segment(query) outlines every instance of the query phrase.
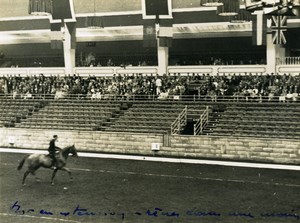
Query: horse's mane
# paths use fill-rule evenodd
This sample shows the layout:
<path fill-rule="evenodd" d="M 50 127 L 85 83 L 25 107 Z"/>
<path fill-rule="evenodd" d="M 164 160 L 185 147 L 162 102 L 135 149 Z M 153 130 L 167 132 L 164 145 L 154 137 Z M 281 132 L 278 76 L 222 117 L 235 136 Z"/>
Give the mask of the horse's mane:
<path fill-rule="evenodd" d="M 71 146 L 67 146 L 61 150 L 65 150 L 64 151 L 72 148 L 76 148 L 75 147 L 74 145 L 69 145 Z"/>
<path fill-rule="evenodd" d="M 60 152 L 63 156 L 67 156 L 70 150 L 73 149 L 76 151 L 75 145 L 74 144 L 69 146 L 68 146 L 62 149 Z"/>

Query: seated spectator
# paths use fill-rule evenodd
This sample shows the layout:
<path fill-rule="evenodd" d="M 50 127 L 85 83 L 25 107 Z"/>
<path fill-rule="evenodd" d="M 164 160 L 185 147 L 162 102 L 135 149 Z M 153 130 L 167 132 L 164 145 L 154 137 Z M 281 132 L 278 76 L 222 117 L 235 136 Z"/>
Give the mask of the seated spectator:
<path fill-rule="evenodd" d="M 15 99 L 17 99 L 18 93 L 19 92 L 15 89 L 13 92 L 12 98 Z"/>
<path fill-rule="evenodd" d="M 293 94 L 290 92 L 289 91 L 286 95 L 286 101 L 288 102 L 292 102 L 293 98 Z"/>
<path fill-rule="evenodd" d="M 294 92 L 296 93 L 293 93 L 293 102 L 296 102 L 298 99 L 298 95 L 299 97 L 298 93 Z"/>
<path fill-rule="evenodd" d="M 32 99 L 33 98 L 32 94 L 28 91 L 27 92 L 24 96 L 24 99 Z"/>
<path fill-rule="evenodd" d="M 89 66 L 93 66 L 95 63 L 95 56 L 93 52 L 90 52 L 87 57 L 86 60 L 87 65 Z"/>
<path fill-rule="evenodd" d="M 217 100 L 217 95 L 215 91 L 214 90 L 210 90 L 208 93 L 208 94 L 210 97 L 212 102 L 216 102 Z"/>
<path fill-rule="evenodd" d="M 282 91 L 279 97 L 279 102 L 281 102 L 285 103 L 286 101 L 286 93 L 283 91 Z"/>
<path fill-rule="evenodd" d="M 95 100 L 96 98 L 96 92 L 94 88 L 92 88 L 90 92 L 91 97 L 90 95 L 91 99 L 91 100 Z"/>
<path fill-rule="evenodd" d="M 163 91 L 162 90 L 158 96 L 158 99 L 161 100 L 167 100 L 169 96 L 169 92 L 164 90 Z"/>
<path fill-rule="evenodd" d="M 56 99 L 56 100 L 65 98 L 67 96 L 67 92 L 66 92 L 61 89 L 56 91 L 54 99 Z"/>
<path fill-rule="evenodd" d="M 101 100 L 102 99 L 102 95 L 99 89 L 97 89 L 96 92 L 95 97 L 97 100 Z"/>
<path fill-rule="evenodd" d="M 258 96 L 258 92 L 259 92 L 257 88 L 253 88 L 255 89 L 252 89 L 250 94 L 251 100 L 251 101 L 255 101 L 256 100 Z"/>
<path fill-rule="evenodd" d="M 114 66 L 115 65 L 110 57 L 107 62 L 107 66 Z"/>

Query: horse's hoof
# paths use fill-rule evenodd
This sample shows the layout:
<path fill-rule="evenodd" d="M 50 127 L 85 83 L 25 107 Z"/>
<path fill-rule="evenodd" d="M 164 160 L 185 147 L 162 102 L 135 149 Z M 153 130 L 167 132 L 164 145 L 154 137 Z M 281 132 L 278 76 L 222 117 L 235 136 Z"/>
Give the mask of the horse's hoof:
<path fill-rule="evenodd" d="M 51 186 L 54 186 L 54 183 L 52 181 Z"/>
<path fill-rule="evenodd" d="M 42 181 L 39 179 L 37 179 L 36 182 L 40 183 Z"/>
<path fill-rule="evenodd" d="M 23 182 L 22 186 L 26 186 L 25 182 L 24 184 Z"/>

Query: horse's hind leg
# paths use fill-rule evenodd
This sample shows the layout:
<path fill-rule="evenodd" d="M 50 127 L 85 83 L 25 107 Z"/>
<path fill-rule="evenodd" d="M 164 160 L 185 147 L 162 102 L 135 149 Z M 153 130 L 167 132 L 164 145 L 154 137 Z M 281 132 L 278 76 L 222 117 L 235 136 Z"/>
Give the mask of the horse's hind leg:
<path fill-rule="evenodd" d="M 69 168 L 63 167 L 61 170 L 68 172 L 70 179 L 71 182 L 73 179 L 72 174 Z"/>
<path fill-rule="evenodd" d="M 22 184 L 25 186 L 25 180 L 28 175 L 31 171 L 30 170 L 26 170 L 26 171 L 23 176 Z"/>
<path fill-rule="evenodd" d="M 35 178 L 37 182 L 40 182 L 40 178 L 37 177 L 35 173 L 36 170 L 39 169 L 39 166 L 35 168 L 31 171 L 31 173 Z"/>

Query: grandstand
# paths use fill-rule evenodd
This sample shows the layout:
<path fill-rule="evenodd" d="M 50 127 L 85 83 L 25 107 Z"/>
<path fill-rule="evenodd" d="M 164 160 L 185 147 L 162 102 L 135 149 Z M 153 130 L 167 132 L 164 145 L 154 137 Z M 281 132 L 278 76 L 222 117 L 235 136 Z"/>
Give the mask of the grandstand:
<path fill-rule="evenodd" d="M 268 151 L 274 162 L 298 163 L 299 159 L 298 147 L 300 136 L 300 111 L 299 96 L 300 92 L 299 15 L 299 1 L 277 1 L 259 4 L 252 1 L 235 0 L 227 1 L 209 0 L 137 1 L 127 0 L 120 4 L 116 1 L 108 2 L 99 0 L 87 1 L 88 9 L 80 0 L 66 1 L 51 1 L 50 7 L 42 0 L 30 1 L 28 15 L 28 2 L 24 0 L 17 3 L 14 11 L 8 10 L 9 4 L 5 3 L 0 12 L 0 34 L 3 40 L 0 45 L 0 93 L 1 129 L 4 138 L 1 146 L 10 146 L 5 137 L 15 132 L 17 141 L 13 145 L 21 147 L 45 148 L 50 133 L 92 135 L 91 139 L 81 144 L 82 150 L 94 148 L 97 143 L 101 149 L 104 145 L 113 147 L 110 136 L 125 134 L 116 141 L 129 147 L 122 150 L 115 149 L 117 153 L 127 153 L 148 154 L 151 143 L 159 143 L 161 150 L 155 153 L 162 156 L 186 156 L 182 151 L 192 147 L 194 157 L 230 158 L 223 147 L 212 155 L 203 153 L 208 145 L 213 147 L 216 140 L 237 142 L 241 140 L 256 140 L 263 151 L 270 146 L 265 140 L 284 140 L 291 154 L 283 160 L 272 150 Z M 234 158 L 256 161 L 271 161 L 249 153 L 246 157 L 236 153 Z M 137 134 L 146 139 L 134 149 L 130 137 Z M 44 133 L 37 141 L 22 135 L 30 131 Z M 207 144 L 194 149 L 196 140 L 204 140 Z M 275 29 L 279 18 L 284 30 Z M 229 5 L 232 12 L 222 12 Z M 204 151 L 195 151 L 202 146 Z M 105 139 L 101 145 L 102 134 Z"/>
<path fill-rule="evenodd" d="M 300 110 L 300 0 L 74 0 L 1 0 L 0 19 L 0 222 L 209 222 L 263 222 L 294 222 L 299 219 Z M 48 152 L 50 139 L 52 145 L 73 150 L 74 157 L 69 156 L 67 169 L 61 168 L 44 155 L 34 155 L 34 164 L 40 162 L 49 169 L 38 169 L 36 177 L 40 177 L 40 183 L 33 182 L 33 177 L 29 175 L 25 185 L 21 186 L 22 179 L 28 172 L 17 172 L 17 163 L 24 164 L 31 159 L 23 155 L 29 153 L 44 154 Z M 58 169 L 54 187 L 47 184 L 52 172 L 53 178 Z M 67 182 L 66 173 L 73 176 L 74 182 Z"/>

